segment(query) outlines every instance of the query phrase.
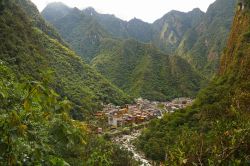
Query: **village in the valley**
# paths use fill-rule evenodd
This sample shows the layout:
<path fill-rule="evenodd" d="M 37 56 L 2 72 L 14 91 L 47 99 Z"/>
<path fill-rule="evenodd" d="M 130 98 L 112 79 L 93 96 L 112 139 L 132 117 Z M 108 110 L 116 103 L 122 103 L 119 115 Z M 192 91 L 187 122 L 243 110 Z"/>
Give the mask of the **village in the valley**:
<path fill-rule="evenodd" d="M 98 119 L 102 118 L 103 120 L 104 118 L 109 129 L 113 130 L 118 128 L 120 127 L 124 127 L 134 125 L 139 125 L 147 122 L 151 120 L 156 118 L 160 119 L 166 113 L 171 113 L 175 111 L 176 110 L 184 108 L 192 104 L 193 100 L 189 98 L 177 98 L 173 100 L 168 102 L 164 102 L 150 101 L 146 99 L 145 99 L 140 98 L 135 100 L 135 104 L 130 104 L 126 105 L 123 107 L 117 106 L 110 104 L 104 106 L 103 110 L 95 113 L 95 117 Z M 103 130 L 102 126 L 99 126 L 97 132 L 102 134 Z"/>

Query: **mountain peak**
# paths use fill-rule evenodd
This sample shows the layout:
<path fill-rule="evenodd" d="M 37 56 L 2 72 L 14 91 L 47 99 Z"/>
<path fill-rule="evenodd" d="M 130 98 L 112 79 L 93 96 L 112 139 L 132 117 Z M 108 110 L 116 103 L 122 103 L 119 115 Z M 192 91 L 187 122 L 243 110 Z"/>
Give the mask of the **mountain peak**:
<path fill-rule="evenodd" d="M 181 11 L 175 10 L 172 10 L 166 14 L 181 14 L 186 13 Z"/>
<path fill-rule="evenodd" d="M 201 18 L 205 15 L 205 12 L 202 11 L 198 8 L 194 8 L 193 10 L 188 12 L 187 14 L 189 17 L 196 18 L 193 20 L 198 20 L 198 22 L 199 22 Z"/>
<path fill-rule="evenodd" d="M 54 3 L 49 3 L 43 10 L 41 14 L 42 14 L 45 19 L 49 21 L 55 20 L 59 18 L 63 17 L 69 13 L 72 9 L 68 7 L 68 6 L 61 2 L 52 2 Z"/>
<path fill-rule="evenodd" d="M 204 12 L 199 9 L 201 8 L 195 8 L 191 11 L 189 12 L 198 13 L 203 13 L 204 15 Z"/>
<path fill-rule="evenodd" d="M 49 3 L 45 8 L 52 8 L 56 9 L 57 8 L 62 8 L 60 9 L 65 8 L 70 8 L 68 6 L 61 2 L 51 2 L 53 3 Z"/>
<path fill-rule="evenodd" d="M 81 11 L 76 7 L 74 7 L 73 10 L 76 11 Z"/>
<path fill-rule="evenodd" d="M 128 21 L 130 22 L 144 22 L 142 20 L 135 17 L 132 19 Z"/>
<path fill-rule="evenodd" d="M 92 15 L 90 16 L 98 14 L 94 8 L 92 7 L 88 7 L 84 9 L 83 12 L 88 15 Z"/>

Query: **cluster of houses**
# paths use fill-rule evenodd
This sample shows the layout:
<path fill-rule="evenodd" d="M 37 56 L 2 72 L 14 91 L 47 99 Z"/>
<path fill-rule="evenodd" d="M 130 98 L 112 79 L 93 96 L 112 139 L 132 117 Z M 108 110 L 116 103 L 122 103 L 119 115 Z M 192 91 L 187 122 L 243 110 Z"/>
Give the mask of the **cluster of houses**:
<path fill-rule="evenodd" d="M 176 110 L 184 108 L 192 103 L 192 99 L 186 98 L 177 98 L 170 102 L 161 102 L 151 101 L 144 99 L 140 98 L 135 100 L 135 104 L 125 105 L 124 107 L 116 106 L 109 104 L 104 106 L 103 111 L 98 112 L 94 115 L 97 117 L 103 116 L 107 117 L 109 126 L 112 128 L 115 128 L 123 126 L 127 126 L 133 124 L 139 124 L 150 120 L 156 118 L 161 118 L 165 112 L 173 112 Z"/>
<path fill-rule="evenodd" d="M 189 98 L 177 98 L 175 99 L 170 102 L 165 102 L 164 105 L 166 112 L 170 112 L 171 113 L 175 111 L 175 110 L 182 109 L 186 107 L 191 105 L 193 102 L 193 100 Z"/>

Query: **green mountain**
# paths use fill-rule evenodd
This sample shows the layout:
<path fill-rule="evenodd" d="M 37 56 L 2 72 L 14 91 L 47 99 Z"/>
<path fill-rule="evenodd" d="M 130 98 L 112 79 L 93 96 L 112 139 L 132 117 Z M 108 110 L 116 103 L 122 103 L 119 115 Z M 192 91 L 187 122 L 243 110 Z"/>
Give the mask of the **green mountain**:
<path fill-rule="evenodd" d="M 215 73 L 218 69 L 220 57 L 225 46 L 229 31 L 231 26 L 236 4 L 237 0 L 218 0 L 209 6 L 207 11 L 202 18 L 200 22 L 187 31 L 182 38 L 180 44 L 176 50 L 177 54 L 183 57 L 188 60 L 190 64 L 191 64 L 205 76 L 208 78 Z"/>
<path fill-rule="evenodd" d="M 250 4 L 249 0 L 243 0 L 239 4 L 228 41 L 225 50 L 222 55 L 219 73 L 213 80 L 208 87 L 201 91 L 193 105 L 189 108 L 175 112 L 175 113 L 166 115 L 163 119 L 154 121 L 149 126 L 144 132 L 138 142 L 138 147 L 145 152 L 147 156 L 159 162 L 163 161 L 168 165 L 249 165 L 250 129 L 250 125 L 249 121 L 250 115 L 250 72 L 249 68 L 250 62 Z"/>
<path fill-rule="evenodd" d="M 175 52 L 179 45 L 185 33 L 191 29 L 191 28 L 196 26 L 202 19 L 204 15 L 204 13 L 199 9 L 194 9 L 194 10 L 187 13 L 176 11 L 172 11 L 168 13 L 161 18 L 155 21 L 152 26 L 153 26 L 155 31 L 153 40 L 154 44 L 166 52 L 169 53 L 173 54 Z"/>
<path fill-rule="evenodd" d="M 94 20 L 91 16 L 86 15 L 82 12 L 76 8 L 72 9 L 67 7 L 67 11 L 63 10 L 66 15 L 61 15 L 59 11 L 62 9 L 66 8 L 66 6 L 60 3 L 53 3 L 49 5 L 48 5 L 42 13 L 48 21 L 51 21 L 58 31 L 62 36 L 66 42 L 68 42 L 73 49 L 85 60 L 89 62 L 93 59 L 99 48 L 102 39 L 108 37 L 109 35 L 99 24 L 98 22 Z"/>
<path fill-rule="evenodd" d="M 95 57 L 91 63 L 93 67 L 97 69 L 102 74 L 108 78 L 109 80 L 129 94 L 134 97 L 142 97 L 153 100 L 164 100 L 182 96 L 194 96 L 200 87 L 202 78 L 196 73 L 186 61 L 177 56 L 169 56 L 160 51 L 152 45 L 148 44 L 143 44 L 134 40 L 120 40 L 107 39 L 100 47 L 100 53 Z"/>
<path fill-rule="evenodd" d="M 144 42 L 150 42 L 152 39 L 153 34 L 153 30 L 151 24 L 144 22 L 141 20 L 135 18 L 127 22 L 122 20 L 118 18 L 113 15 L 105 14 L 100 14 L 96 12 L 93 14 L 95 12 L 90 13 L 86 11 L 91 8 L 86 8 L 88 9 L 83 10 L 84 13 L 90 16 L 94 19 L 98 21 L 103 28 L 113 36 L 111 37 L 123 39 L 133 38 L 139 41 Z M 94 11 L 93 7 L 91 11 Z"/>
<path fill-rule="evenodd" d="M 46 9 L 47 12 L 46 13 L 44 12 L 41 13 L 46 19 L 47 20 L 50 22 L 56 21 L 56 20 L 61 18 L 65 16 L 70 12 L 73 10 L 74 9 L 72 9 L 60 2 L 55 2 L 53 3 L 49 3 L 51 4 L 47 6 Z"/>
<path fill-rule="evenodd" d="M 88 65 L 77 55 L 59 40 L 60 38 L 57 34 L 51 33 L 55 30 L 42 19 L 38 12 L 38 11 L 30 1 L 20 0 L 17 5 L 22 6 L 22 9 L 15 5 L 11 5 L 11 10 L 4 5 L 5 9 L 4 8 L 0 17 L 1 21 L 0 28 L 1 32 L 0 53 L 0 59 L 8 65 L 12 70 L 16 72 L 20 80 L 24 77 L 30 80 L 42 80 L 42 73 L 51 72 L 53 78 L 49 86 L 52 88 L 64 98 L 66 97 L 74 103 L 74 108 L 72 111 L 76 117 L 83 112 L 88 112 L 96 109 L 101 102 L 110 103 L 121 104 L 128 101 L 128 96 L 112 84 Z"/>
<path fill-rule="evenodd" d="M 113 37 L 118 38 L 127 38 L 129 35 L 126 29 L 126 22 L 118 18 L 113 15 L 107 14 L 100 14 L 96 12 L 96 10 L 90 7 L 83 10 L 82 9 L 82 13 L 90 17 L 94 20 L 98 22 L 102 28 L 103 28 L 113 36 Z"/>
<path fill-rule="evenodd" d="M 122 20 L 117 18 L 113 15 L 105 14 L 101 14 L 97 13 L 94 9 L 90 7 L 85 9 L 81 11 L 76 8 L 73 9 L 68 7 L 61 3 L 51 3 L 42 11 L 42 15 L 43 15 L 45 19 L 54 25 L 65 40 L 65 41 L 69 43 L 72 48 L 88 62 L 90 62 L 96 55 L 99 50 L 99 47 L 103 39 L 108 38 L 119 38 L 126 39 L 131 37 L 139 40 L 145 42 L 151 41 L 152 35 L 152 29 L 151 25 L 140 20 L 134 19 L 128 22 Z"/>
<path fill-rule="evenodd" d="M 151 42 L 151 41 L 153 37 L 154 32 L 152 27 L 151 24 L 145 22 L 139 19 L 135 18 L 128 21 L 127 26 L 127 30 L 129 34 L 130 38 L 133 38 L 137 40 L 142 42 L 147 43 Z"/>
<path fill-rule="evenodd" d="M 64 45 L 66 45 L 57 31 L 50 25 L 46 22 L 40 14 L 35 5 L 30 1 L 20 1 L 22 0 L 18 1 L 18 2 L 29 16 L 31 19 L 33 25 L 37 27 L 52 38 L 56 39 L 57 40 Z"/>

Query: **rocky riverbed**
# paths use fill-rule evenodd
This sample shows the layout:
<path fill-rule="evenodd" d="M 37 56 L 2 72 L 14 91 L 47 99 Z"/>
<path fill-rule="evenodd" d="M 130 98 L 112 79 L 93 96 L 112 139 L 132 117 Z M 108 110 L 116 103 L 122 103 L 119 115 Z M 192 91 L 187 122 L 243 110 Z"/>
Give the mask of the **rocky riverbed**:
<path fill-rule="evenodd" d="M 146 159 L 146 158 L 143 153 L 137 151 L 135 146 L 134 146 L 132 142 L 139 136 L 140 136 L 141 132 L 140 130 L 137 130 L 128 135 L 121 135 L 113 138 L 112 141 L 117 144 L 124 148 L 133 153 L 134 157 L 133 155 L 134 159 L 135 159 L 141 163 L 141 166 L 153 166 L 150 163 L 150 161 Z"/>

